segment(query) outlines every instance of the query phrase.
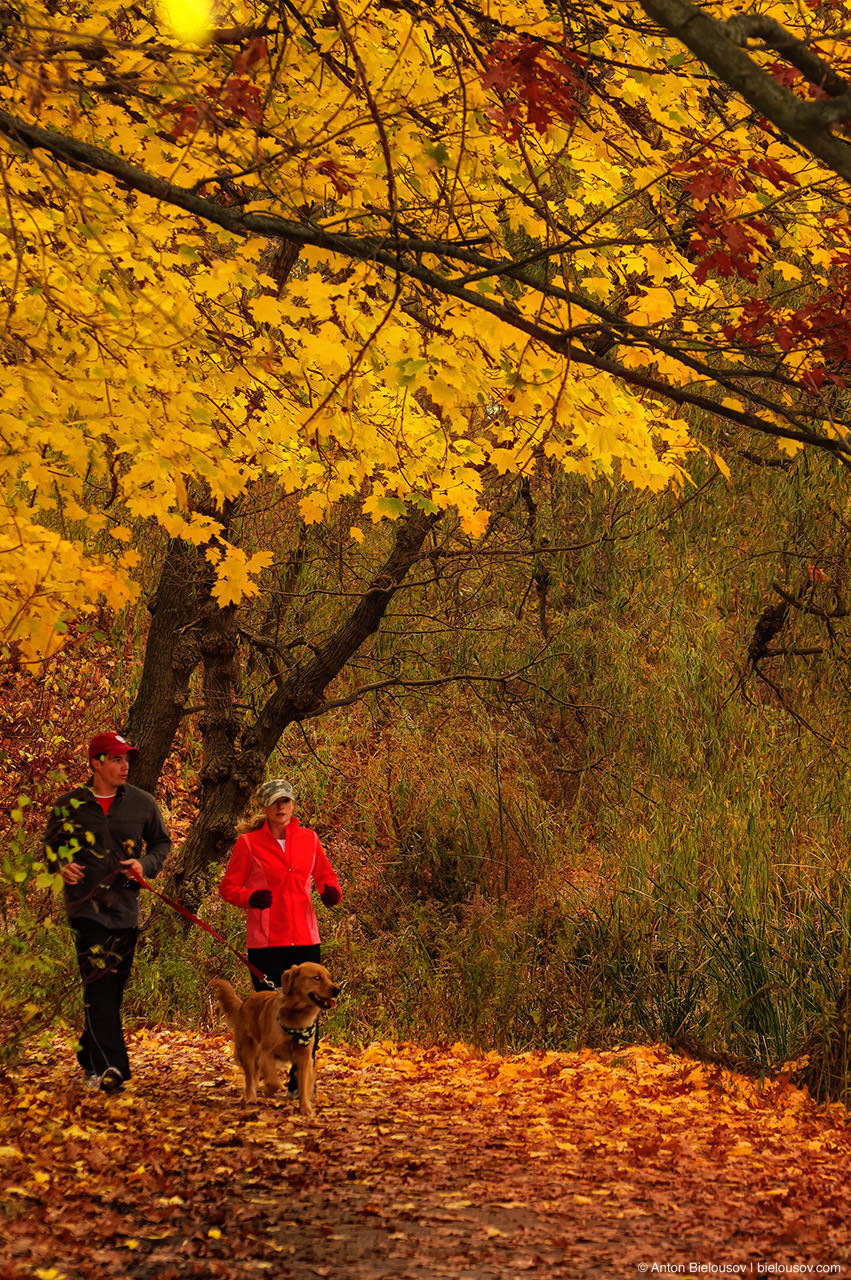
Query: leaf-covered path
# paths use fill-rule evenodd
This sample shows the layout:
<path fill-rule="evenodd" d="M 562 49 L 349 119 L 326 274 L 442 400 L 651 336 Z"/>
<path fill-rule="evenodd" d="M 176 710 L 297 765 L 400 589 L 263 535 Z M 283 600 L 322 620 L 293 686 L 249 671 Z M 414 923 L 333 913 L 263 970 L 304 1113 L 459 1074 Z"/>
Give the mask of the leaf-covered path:
<path fill-rule="evenodd" d="M 535 1275 L 619 1280 L 643 1274 L 851 1274 L 849 1160 L 851 1141 L 845 1110 L 817 1108 L 804 1094 L 778 1083 L 765 1086 L 646 1047 L 591 1054 L 482 1055 L 460 1044 L 443 1050 L 376 1044 L 361 1052 L 325 1043 L 319 1051 L 319 1119 L 307 1126 L 285 1098 L 247 1109 L 227 1038 L 153 1028 L 136 1032 L 130 1051 L 138 1075 L 126 1092 L 109 1098 L 80 1088 L 67 1041 L 23 1063 L 3 1082 L 0 1179 L 5 1210 L 3 1279 L 88 1280 L 108 1275 L 168 1280 L 172 1277 L 317 1276 L 356 1280 L 496 1280 Z"/>

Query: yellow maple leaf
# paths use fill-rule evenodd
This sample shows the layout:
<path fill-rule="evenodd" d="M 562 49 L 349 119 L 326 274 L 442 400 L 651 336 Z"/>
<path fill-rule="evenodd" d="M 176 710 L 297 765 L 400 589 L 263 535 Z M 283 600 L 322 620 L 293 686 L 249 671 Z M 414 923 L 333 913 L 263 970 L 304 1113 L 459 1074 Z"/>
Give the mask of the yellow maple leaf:
<path fill-rule="evenodd" d="M 311 524 L 320 523 L 324 518 L 326 511 L 326 507 L 316 494 L 308 494 L 299 499 L 299 509 L 303 518 L 307 524 Z"/>
<path fill-rule="evenodd" d="M 638 301 L 631 314 L 631 319 L 638 323 L 652 325 L 661 320 L 668 319 L 676 313 L 677 307 L 677 298 L 671 289 L 664 287 L 655 287 L 647 290 Z"/>

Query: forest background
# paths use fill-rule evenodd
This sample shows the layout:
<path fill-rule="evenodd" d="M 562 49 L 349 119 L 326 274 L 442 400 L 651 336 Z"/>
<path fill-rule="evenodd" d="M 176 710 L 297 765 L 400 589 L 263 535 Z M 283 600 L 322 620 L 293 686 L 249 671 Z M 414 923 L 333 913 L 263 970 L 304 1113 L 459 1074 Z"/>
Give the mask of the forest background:
<path fill-rule="evenodd" d="M 75 1006 L 75 979 L 53 871 L 39 860 L 46 804 L 80 774 L 90 733 L 119 726 L 142 748 L 133 780 L 156 791 L 177 842 L 166 884 L 239 947 L 244 923 L 213 891 L 238 818 L 264 772 L 294 780 L 301 819 L 316 828 L 344 885 L 344 906 L 321 916 L 326 961 L 347 989 L 331 1029 L 357 1044 L 382 1035 L 520 1049 L 664 1040 L 772 1067 L 831 1029 L 848 974 L 848 484 L 847 463 L 849 95 L 845 5 L 754 4 L 743 17 L 671 2 L 530 9 L 337 4 L 316 8 L 241 6 L 191 29 L 179 5 L 165 16 L 122 5 L 14 8 L 3 17 L 3 307 L 2 759 L 8 808 L 3 841 L 3 1016 L 12 1046 Z M 131 1017 L 207 1025 L 210 976 L 245 977 L 222 947 L 151 899 L 129 1006 Z"/>

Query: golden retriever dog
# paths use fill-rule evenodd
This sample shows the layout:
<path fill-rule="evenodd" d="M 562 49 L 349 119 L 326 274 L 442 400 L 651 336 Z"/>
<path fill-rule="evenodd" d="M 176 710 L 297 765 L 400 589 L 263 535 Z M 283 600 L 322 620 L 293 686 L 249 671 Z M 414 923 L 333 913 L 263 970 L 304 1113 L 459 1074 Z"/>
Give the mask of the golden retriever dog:
<path fill-rule="evenodd" d="M 257 1102 L 257 1078 L 261 1076 L 266 1094 L 274 1093 L 279 1087 L 277 1062 L 293 1063 L 297 1071 L 300 1113 L 311 1118 L 314 1112 L 315 1066 L 312 1052 L 315 1024 L 320 1011 L 333 1008 L 340 993 L 326 968 L 319 964 L 307 962 L 292 967 L 283 974 L 281 991 L 255 992 L 241 1001 L 228 981 L 215 978 L 209 986 L 233 1033 L 235 1057 L 244 1073 L 246 1102 Z"/>

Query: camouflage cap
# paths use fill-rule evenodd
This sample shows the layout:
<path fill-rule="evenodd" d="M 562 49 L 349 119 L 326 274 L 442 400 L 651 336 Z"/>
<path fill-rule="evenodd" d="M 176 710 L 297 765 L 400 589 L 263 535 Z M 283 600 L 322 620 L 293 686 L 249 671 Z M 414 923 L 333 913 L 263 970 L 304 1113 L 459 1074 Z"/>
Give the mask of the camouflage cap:
<path fill-rule="evenodd" d="M 265 809 L 282 799 L 294 800 L 294 791 L 291 783 L 282 779 L 270 779 L 259 787 L 255 794 L 255 800 L 261 808 Z"/>

